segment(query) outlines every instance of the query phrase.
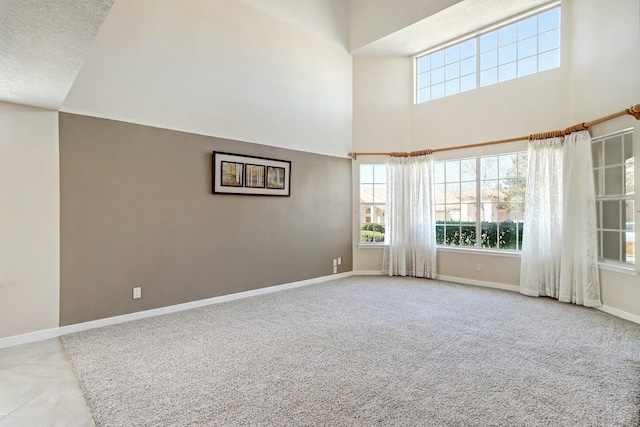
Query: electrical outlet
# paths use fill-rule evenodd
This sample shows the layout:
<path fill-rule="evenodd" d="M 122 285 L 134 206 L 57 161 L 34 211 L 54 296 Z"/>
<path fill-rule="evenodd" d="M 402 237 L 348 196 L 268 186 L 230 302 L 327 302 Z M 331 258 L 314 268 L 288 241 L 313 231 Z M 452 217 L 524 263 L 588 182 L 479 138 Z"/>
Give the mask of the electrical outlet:
<path fill-rule="evenodd" d="M 337 264 L 340 265 L 342 264 L 342 260 L 340 256 L 337 260 Z"/>
<path fill-rule="evenodd" d="M 482 271 L 482 267 L 480 263 L 476 264 L 476 270 L 477 272 L 481 272 Z"/>
<path fill-rule="evenodd" d="M 333 265 L 335 268 L 338 264 L 338 260 L 337 259 L 333 259 Z"/>
<path fill-rule="evenodd" d="M 133 297 L 134 299 L 138 299 L 141 298 L 141 287 L 134 287 L 133 290 Z"/>
<path fill-rule="evenodd" d="M 337 266 L 334 266 L 333 269 L 333 273 L 336 274 L 337 274 L 338 270 Z"/>

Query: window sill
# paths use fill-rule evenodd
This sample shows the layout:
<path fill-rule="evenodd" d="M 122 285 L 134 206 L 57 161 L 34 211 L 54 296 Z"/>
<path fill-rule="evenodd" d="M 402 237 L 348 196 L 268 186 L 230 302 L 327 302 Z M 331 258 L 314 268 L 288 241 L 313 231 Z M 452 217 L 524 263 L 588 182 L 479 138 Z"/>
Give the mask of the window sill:
<path fill-rule="evenodd" d="M 516 258 L 520 258 L 522 253 L 514 251 L 484 249 L 461 247 L 437 246 L 437 251 L 459 253 L 472 253 L 482 255 L 499 256 L 503 257 Z"/>
<path fill-rule="evenodd" d="M 620 265 L 616 265 L 599 262 L 597 267 L 602 270 L 605 270 L 619 273 L 632 276 L 638 276 L 638 271 L 633 267 L 624 266 Z"/>
<path fill-rule="evenodd" d="M 383 243 L 375 243 L 369 244 L 359 243 L 358 246 L 359 249 L 380 249 L 384 248 L 385 244 Z"/>

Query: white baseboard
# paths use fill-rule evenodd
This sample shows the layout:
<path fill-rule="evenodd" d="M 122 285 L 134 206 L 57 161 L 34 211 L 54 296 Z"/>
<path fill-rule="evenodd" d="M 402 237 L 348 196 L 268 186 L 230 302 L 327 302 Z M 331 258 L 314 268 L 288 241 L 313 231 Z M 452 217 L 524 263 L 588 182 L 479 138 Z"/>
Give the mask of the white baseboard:
<path fill-rule="evenodd" d="M 482 281 L 478 280 L 449 276 L 442 275 L 438 275 L 437 278 L 439 280 L 447 281 L 464 284 L 483 287 L 505 290 L 519 292 L 519 286 L 499 283 L 495 282 Z"/>
<path fill-rule="evenodd" d="M 157 316 L 220 303 L 276 292 L 288 289 L 296 288 L 352 276 L 354 272 L 345 272 L 301 281 L 278 285 L 200 300 L 142 311 L 86 322 L 23 334 L 0 339 L 0 349 L 57 337 L 68 334 L 145 318 Z"/>
<path fill-rule="evenodd" d="M 596 309 L 626 320 L 628 320 L 637 324 L 640 324 L 640 316 L 630 313 L 624 311 L 610 306 L 604 305 L 600 307 L 596 307 Z"/>

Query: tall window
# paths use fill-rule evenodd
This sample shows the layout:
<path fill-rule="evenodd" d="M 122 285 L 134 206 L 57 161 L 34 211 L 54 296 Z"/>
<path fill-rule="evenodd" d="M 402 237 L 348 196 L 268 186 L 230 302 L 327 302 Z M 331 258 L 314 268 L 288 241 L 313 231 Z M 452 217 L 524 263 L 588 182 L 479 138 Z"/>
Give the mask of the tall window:
<path fill-rule="evenodd" d="M 501 155 L 436 162 L 435 167 L 436 241 L 441 245 L 511 250 L 521 250 L 523 225 L 527 159 L 525 152 Z"/>
<path fill-rule="evenodd" d="M 598 242 L 599 246 L 598 255 L 601 261 L 611 261 L 616 263 L 635 264 L 634 173 L 633 130 L 628 130 L 592 140 L 592 151 L 594 167 L 594 178 L 596 195 Z"/>
<path fill-rule="evenodd" d="M 561 11 L 559 5 L 494 29 L 481 31 L 471 38 L 461 39 L 445 48 L 416 57 L 415 103 L 420 103 L 490 85 L 550 69 L 560 67 L 560 19 Z"/>
<path fill-rule="evenodd" d="M 360 243 L 368 244 L 383 243 L 385 239 L 386 201 L 386 192 L 387 188 L 386 181 L 386 164 L 360 164 Z"/>

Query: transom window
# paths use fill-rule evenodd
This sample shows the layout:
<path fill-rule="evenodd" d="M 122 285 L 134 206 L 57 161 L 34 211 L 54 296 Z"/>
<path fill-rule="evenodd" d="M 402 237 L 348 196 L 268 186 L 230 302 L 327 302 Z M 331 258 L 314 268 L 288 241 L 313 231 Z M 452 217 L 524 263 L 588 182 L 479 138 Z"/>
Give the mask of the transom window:
<path fill-rule="evenodd" d="M 513 22 L 508 23 L 496 29 L 482 30 L 471 38 L 467 37 L 446 47 L 416 57 L 415 103 L 420 103 L 525 76 L 560 66 L 561 18 L 560 6 L 556 5 Z"/>
<path fill-rule="evenodd" d="M 436 242 L 441 245 L 512 250 L 521 251 L 524 215 L 527 160 L 526 151 L 508 154 L 437 162 L 435 168 Z"/>
<path fill-rule="evenodd" d="M 634 175 L 633 130 L 627 130 L 592 140 L 592 150 L 597 214 L 598 254 L 600 261 L 629 264 L 635 264 Z"/>

